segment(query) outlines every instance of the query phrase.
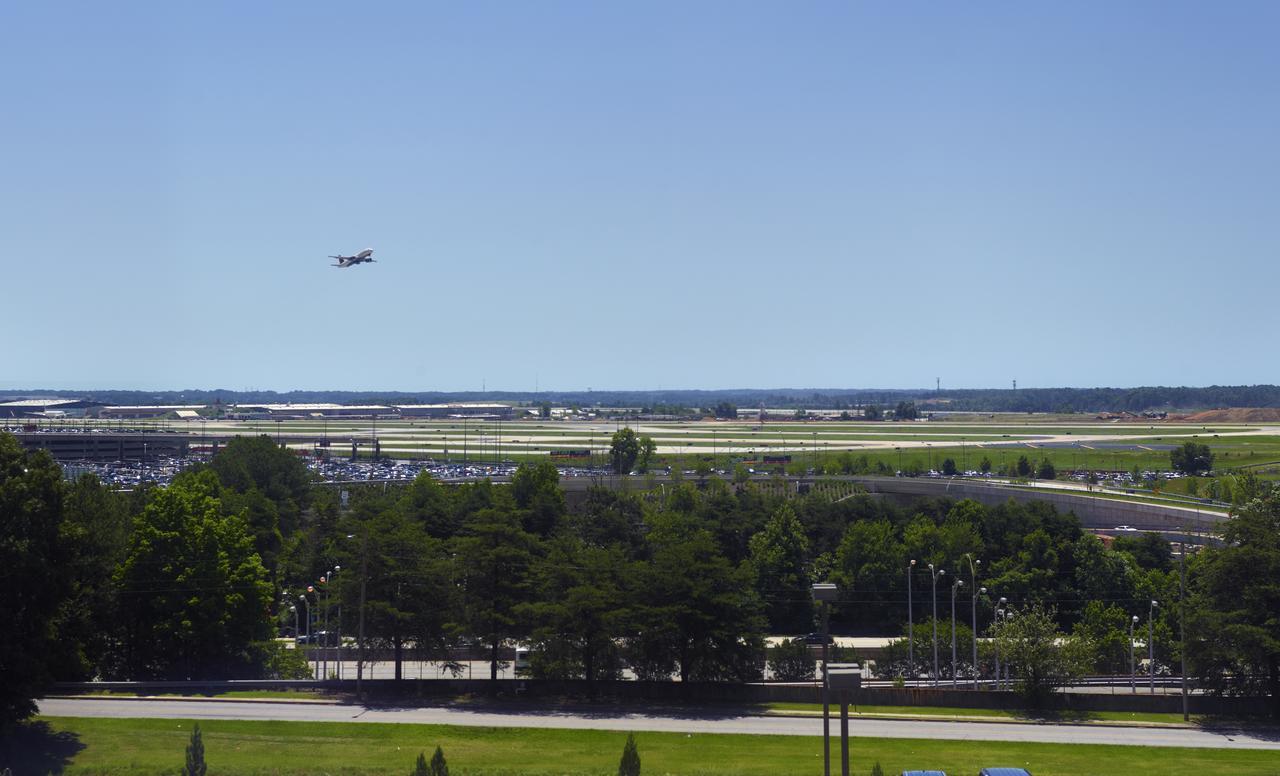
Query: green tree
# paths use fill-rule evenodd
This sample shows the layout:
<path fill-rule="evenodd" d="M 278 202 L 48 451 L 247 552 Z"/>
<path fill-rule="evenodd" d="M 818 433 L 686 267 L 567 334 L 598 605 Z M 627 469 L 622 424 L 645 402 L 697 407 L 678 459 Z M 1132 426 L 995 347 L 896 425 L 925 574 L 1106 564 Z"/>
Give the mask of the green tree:
<path fill-rule="evenodd" d="M 411 776 L 431 776 L 431 772 L 428 765 L 424 752 L 420 752 L 417 758 L 414 769 L 411 772 Z"/>
<path fill-rule="evenodd" d="M 59 643 L 52 623 L 71 590 L 66 569 L 67 551 L 62 539 L 64 513 L 61 469 L 46 452 L 27 453 L 12 435 L 0 433 L 0 572 L 4 579 L 0 589 L 0 623 L 4 623 L 0 645 L 0 729 L 14 721 L 24 719 L 36 711 L 33 699 L 39 696 L 51 680 L 49 660 Z"/>
<path fill-rule="evenodd" d="M 194 679 L 247 677 L 256 673 L 254 644 L 272 635 L 268 610 L 272 590 L 242 514 L 225 515 L 216 494 L 220 485 L 211 471 L 178 478 L 166 489 L 157 491 L 135 522 L 124 561 L 116 572 L 115 581 L 119 589 L 124 648 L 129 674 L 134 678 Z"/>
<path fill-rule="evenodd" d="M 186 751 L 185 764 L 181 776 L 206 776 L 207 770 L 204 754 L 204 748 L 199 724 L 195 722 Z"/>
<path fill-rule="evenodd" d="M 461 535 L 454 540 L 458 574 L 462 589 L 466 631 L 490 648 L 491 679 L 497 679 L 500 649 L 505 642 L 528 634 L 529 622 L 520 614 L 532 598 L 532 566 L 540 548 L 537 537 L 524 531 L 515 513 L 499 509 L 482 509 L 469 517 Z"/>
<path fill-rule="evenodd" d="M 645 435 L 639 438 L 639 451 L 637 464 L 637 468 L 642 472 L 647 472 L 652 464 L 652 461 L 657 449 L 656 443 L 652 437 Z"/>
<path fill-rule="evenodd" d="M 943 460 L 942 464 L 941 473 L 946 476 L 954 476 L 958 474 L 958 471 L 956 463 L 953 459 L 948 457 Z"/>
<path fill-rule="evenodd" d="M 429 776 L 449 776 L 449 770 L 441 747 L 438 745 L 433 755 L 430 765 Z"/>
<path fill-rule="evenodd" d="M 395 680 L 401 680 L 406 649 L 413 647 L 419 659 L 445 656 L 452 621 L 456 615 L 457 595 L 445 542 L 429 535 L 423 526 L 379 495 L 359 497 L 346 531 L 353 540 L 341 542 L 337 549 L 343 570 L 337 577 L 337 599 L 344 603 L 344 614 L 349 623 L 359 615 L 358 603 L 364 586 L 366 640 L 375 647 L 391 650 Z M 353 633 L 356 629 L 348 625 L 343 631 Z"/>
<path fill-rule="evenodd" d="M 523 510 L 522 523 L 526 531 L 541 537 L 549 536 L 558 526 L 566 511 L 564 496 L 559 484 L 559 471 L 549 460 L 543 460 L 535 464 L 521 463 L 512 477 L 511 491 L 518 509 Z"/>
<path fill-rule="evenodd" d="M 768 653 L 768 666 L 774 678 L 780 681 L 793 682 L 808 681 L 814 679 L 815 669 L 815 661 L 807 643 L 801 638 L 780 641 Z"/>
<path fill-rule="evenodd" d="M 1050 459 L 1046 457 L 1041 461 L 1037 470 L 1037 479 L 1050 480 L 1056 479 L 1056 469 Z"/>
<path fill-rule="evenodd" d="M 1191 669 L 1210 688 L 1223 693 L 1270 695 L 1274 715 L 1280 715 L 1280 597 L 1280 491 L 1274 489 L 1236 509 L 1234 518 L 1222 524 L 1223 546 L 1207 548 L 1191 567 L 1192 593 L 1188 608 L 1188 655 Z"/>
<path fill-rule="evenodd" d="M 661 512 L 652 516 L 647 542 L 651 559 L 641 572 L 642 593 L 636 601 L 638 634 L 631 642 L 631 663 L 643 677 L 658 678 L 678 667 L 682 681 L 746 681 L 758 678 L 759 672 L 754 660 L 763 644 L 764 619 L 761 604 L 754 591 L 754 573 L 748 562 L 733 566 L 720 551 L 710 533 L 692 516 L 676 512 Z"/>
<path fill-rule="evenodd" d="M 1065 636 L 1058 630 L 1055 612 L 1037 606 L 1016 613 L 1014 617 L 1001 623 L 995 630 L 1002 659 L 1009 665 L 1018 682 L 1018 690 L 1026 702 L 1033 706 L 1041 705 L 1053 691 L 1087 671 L 1087 651 L 1079 638 Z"/>
<path fill-rule="evenodd" d="M 736 419 L 738 415 L 738 409 L 736 405 L 726 401 L 721 401 L 713 408 L 713 413 L 716 418 L 727 419 Z"/>
<path fill-rule="evenodd" d="M 636 434 L 629 426 L 617 431 L 612 437 L 611 442 L 610 459 L 615 473 L 624 474 L 632 470 L 640 453 L 640 444 Z"/>
<path fill-rule="evenodd" d="M 131 523 L 127 498 L 102 484 L 94 475 L 85 474 L 64 489 L 64 514 L 60 542 L 66 554 L 59 568 L 70 577 L 70 595 L 63 602 L 54 621 L 58 638 L 49 656 L 54 678 L 63 681 L 86 681 L 96 676 L 113 679 L 119 673 L 118 652 L 115 648 L 115 625 L 118 619 L 116 590 L 112 584 L 112 575 L 124 557 Z"/>
<path fill-rule="evenodd" d="M 551 541 L 546 556 L 536 563 L 534 573 L 538 599 L 525 610 L 529 620 L 538 624 L 532 631 L 533 651 L 530 664 L 535 678 L 566 678 L 585 677 L 592 690 L 598 677 L 620 676 L 621 659 L 615 638 L 624 635 L 632 615 L 629 593 L 634 586 L 635 568 L 620 546 L 592 547 L 571 536 L 561 536 Z"/>
<path fill-rule="evenodd" d="M 641 772 L 641 763 L 636 743 L 633 734 L 629 733 L 623 751 L 618 770 L 618 776 L 639 776 Z"/>
<path fill-rule="evenodd" d="M 867 405 L 863 410 L 863 419 L 869 421 L 877 421 L 881 420 L 883 416 L 883 412 L 879 406 L 872 404 L 874 405 Z"/>
<path fill-rule="evenodd" d="M 894 420 L 913 420 L 917 419 L 919 415 L 918 410 L 914 402 L 903 401 L 898 403 L 894 411 Z"/>
<path fill-rule="evenodd" d="M 871 771 L 871 776 L 885 776 L 883 769 L 880 763 L 877 761 L 874 765 Z"/>
<path fill-rule="evenodd" d="M 989 473 L 992 469 L 992 463 L 988 456 L 984 456 L 979 464 L 979 468 L 982 473 Z"/>
<path fill-rule="evenodd" d="M 545 420 L 551 418 L 551 405 L 549 402 L 543 401 L 538 406 L 540 418 Z"/>
<path fill-rule="evenodd" d="M 806 632 L 814 622 L 808 572 L 808 542 L 804 529 L 790 504 L 784 502 L 773 514 L 762 530 L 751 537 L 749 544 L 750 559 L 756 569 L 757 587 L 762 599 L 766 601 L 766 613 L 772 632 Z"/>
<path fill-rule="evenodd" d="M 1206 474 L 1213 469 L 1214 455 L 1208 445 L 1187 440 L 1181 447 L 1170 450 L 1170 458 L 1172 469 L 1190 475 Z"/>
<path fill-rule="evenodd" d="M 1168 540 L 1160 534 L 1152 532 L 1145 532 L 1132 536 L 1117 536 L 1113 542 L 1112 550 L 1129 555 L 1143 569 L 1169 572 L 1173 566 L 1173 555 Z"/>
<path fill-rule="evenodd" d="M 312 478 L 299 456 L 292 451 L 279 447 L 269 436 L 261 435 L 256 437 L 234 437 L 212 460 L 209 465 L 226 487 L 237 494 L 244 494 L 255 489 L 275 504 L 281 533 L 290 535 L 298 528 L 302 511 L 310 504 Z"/>
<path fill-rule="evenodd" d="M 1016 465 L 1016 473 L 1018 477 L 1026 478 L 1032 474 L 1032 466 L 1026 455 L 1021 455 L 1018 459 Z"/>

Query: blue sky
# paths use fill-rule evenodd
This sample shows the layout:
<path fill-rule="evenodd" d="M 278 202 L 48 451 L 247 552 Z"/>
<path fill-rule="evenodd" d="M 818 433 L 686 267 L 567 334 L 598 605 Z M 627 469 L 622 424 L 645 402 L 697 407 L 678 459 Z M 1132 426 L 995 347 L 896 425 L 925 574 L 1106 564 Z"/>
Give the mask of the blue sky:
<path fill-rule="evenodd" d="M 10 328 L 0 363 L 0 388 L 502 389 L 828 387 L 1005 387 L 1273 383 L 1280 239 L 1280 3 L 1224 3 L 515 3 L 10 3 L 0 7 L 0 226 L 7 241 L 0 290 Z M 375 247 L 377 264 L 333 270 L 327 254 Z"/>

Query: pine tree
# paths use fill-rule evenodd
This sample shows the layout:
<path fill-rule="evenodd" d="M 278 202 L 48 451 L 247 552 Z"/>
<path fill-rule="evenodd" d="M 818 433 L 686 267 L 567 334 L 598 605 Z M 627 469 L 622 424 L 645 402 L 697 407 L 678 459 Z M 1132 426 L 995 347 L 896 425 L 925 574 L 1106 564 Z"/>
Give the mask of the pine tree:
<path fill-rule="evenodd" d="M 205 776 L 207 768 L 204 758 L 204 749 L 200 729 L 198 723 L 193 728 L 189 744 L 186 749 L 186 763 L 182 772 L 183 776 Z"/>
<path fill-rule="evenodd" d="M 874 766 L 871 772 L 871 776 L 885 776 L 883 769 L 880 763 L 877 761 Z"/>
<path fill-rule="evenodd" d="M 639 776 L 640 772 L 640 759 L 633 734 L 629 733 L 621 759 L 618 771 L 618 776 Z"/>
<path fill-rule="evenodd" d="M 432 776 L 448 776 L 449 772 L 447 764 L 441 747 L 438 745 L 431 761 L 429 774 Z"/>
<path fill-rule="evenodd" d="M 411 776 L 431 776 L 431 772 L 429 769 L 424 753 L 421 751 L 417 758 L 414 769 L 411 773 Z"/>

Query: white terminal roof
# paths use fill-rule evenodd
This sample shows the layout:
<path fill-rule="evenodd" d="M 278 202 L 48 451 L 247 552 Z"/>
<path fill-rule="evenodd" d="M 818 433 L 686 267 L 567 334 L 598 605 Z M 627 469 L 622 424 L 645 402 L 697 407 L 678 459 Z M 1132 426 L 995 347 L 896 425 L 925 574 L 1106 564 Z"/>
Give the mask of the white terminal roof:
<path fill-rule="evenodd" d="M 510 408 L 510 404 L 490 402 L 462 402 L 460 403 L 430 404 L 400 404 L 392 405 L 397 408 L 408 409 L 449 409 L 472 408 Z"/>
<path fill-rule="evenodd" d="M 208 405 L 194 404 L 184 404 L 182 405 L 113 405 L 108 407 L 104 407 L 105 410 L 117 411 L 146 410 L 163 410 L 167 411 L 196 410 L 206 407 Z"/>
<path fill-rule="evenodd" d="M 53 407 L 71 404 L 77 404 L 86 401 L 79 399 L 24 399 L 5 402 L 0 402 L 0 407 Z"/>
<path fill-rule="evenodd" d="M 240 403 L 232 406 L 238 407 L 263 409 L 270 411 L 282 411 L 286 410 L 301 411 L 316 411 L 346 409 L 355 410 L 390 409 L 388 405 L 348 405 L 328 403 L 265 404 L 249 403 Z"/>

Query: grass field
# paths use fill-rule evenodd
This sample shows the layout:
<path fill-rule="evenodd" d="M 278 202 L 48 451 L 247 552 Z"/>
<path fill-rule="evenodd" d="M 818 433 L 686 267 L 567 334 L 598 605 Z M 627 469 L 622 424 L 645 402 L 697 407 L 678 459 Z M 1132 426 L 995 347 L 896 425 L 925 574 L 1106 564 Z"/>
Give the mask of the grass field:
<path fill-rule="evenodd" d="M 604 731 L 475 728 L 394 724 L 204 721 L 200 722 L 210 774 L 408 774 L 419 751 L 431 755 L 437 745 L 443 747 L 451 772 L 462 776 L 510 774 L 615 774 L 626 734 Z M 1028 768 L 1036 776 L 1094 775 L 1099 776 L 1201 776 L 1206 773 L 1229 773 L 1244 776 L 1280 774 L 1280 752 L 998 742 L 855 738 L 850 742 L 854 773 L 867 774 L 876 761 L 890 774 L 909 768 L 940 768 L 951 774 L 974 774 L 985 765 L 1014 765 Z M 193 721 L 67 718 L 46 718 L 0 741 L 0 765 L 13 768 L 14 773 L 117 774 L 170 774 L 180 770 Z M 644 774 L 812 774 L 821 772 L 821 741 L 819 737 L 667 734 L 641 732 L 636 737 Z M 833 764 L 838 770 L 839 750 L 834 750 Z"/>

